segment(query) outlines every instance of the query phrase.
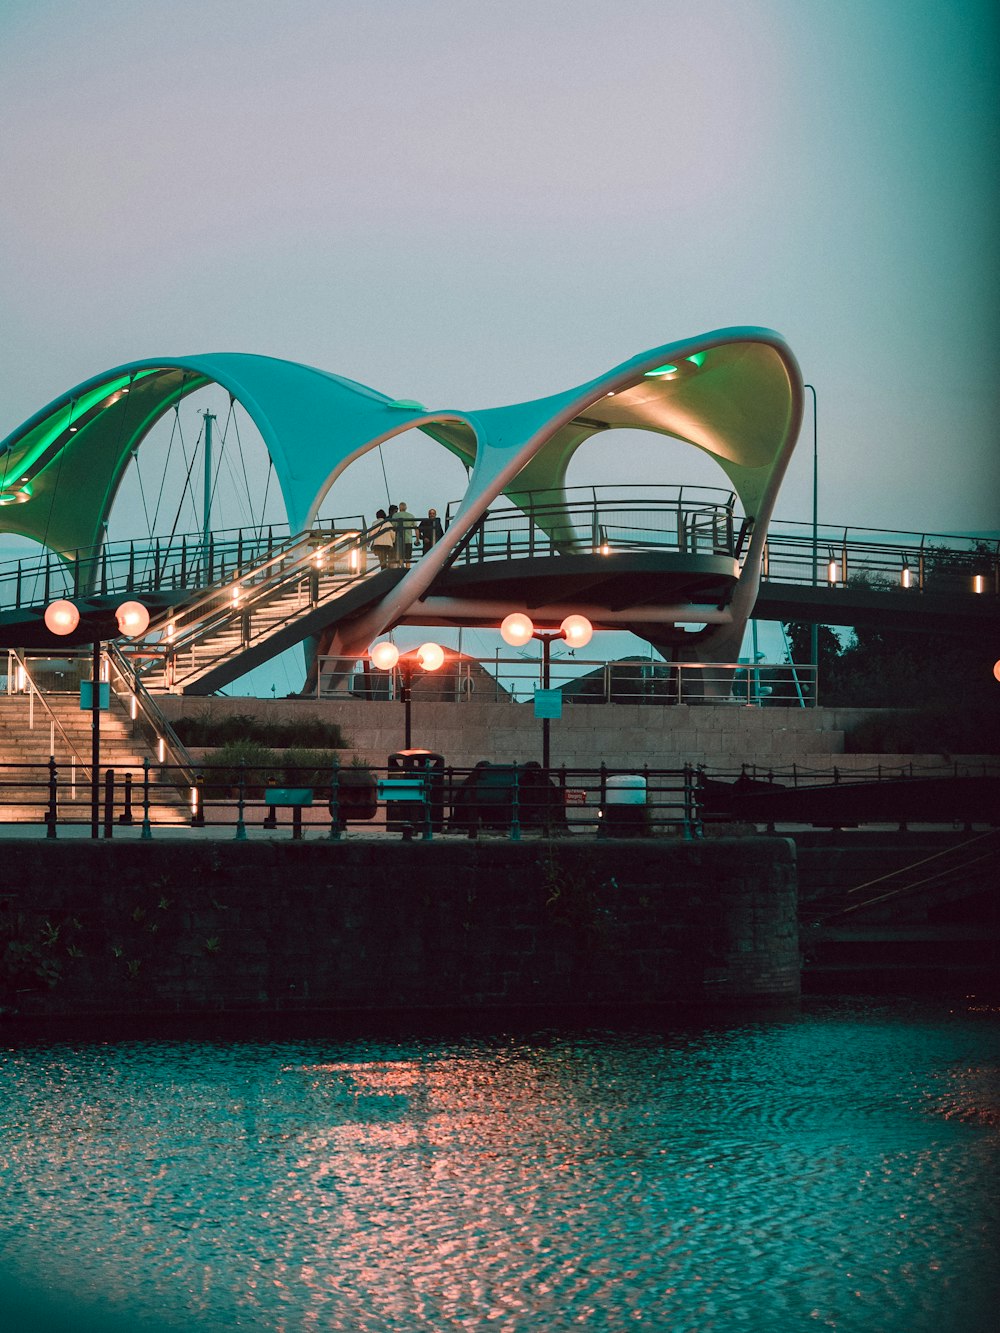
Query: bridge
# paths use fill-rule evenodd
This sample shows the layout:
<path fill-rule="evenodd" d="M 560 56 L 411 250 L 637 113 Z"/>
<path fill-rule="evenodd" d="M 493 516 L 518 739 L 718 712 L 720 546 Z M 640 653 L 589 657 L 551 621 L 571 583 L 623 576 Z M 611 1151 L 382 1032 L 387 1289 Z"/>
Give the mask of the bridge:
<path fill-rule="evenodd" d="M 10 645 L 42 650 L 54 646 L 42 615 L 53 599 L 71 599 L 80 609 L 79 643 L 115 634 L 114 609 L 124 598 L 140 599 L 152 612 L 147 634 L 123 647 L 147 689 L 199 694 L 213 692 L 296 643 L 309 639 L 325 655 L 338 629 L 369 612 L 425 558 L 418 541 L 407 563 L 401 527 L 392 566 L 382 569 L 371 545 L 375 527 L 362 518 L 331 521 L 295 535 L 271 528 L 188 534 L 146 542 L 110 543 L 59 558 L 52 553 L 0 566 L 0 635 Z M 526 609 L 536 620 L 557 622 L 572 610 L 586 614 L 598 629 L 630 630 L 667 651 L 700 639 L 710 627 L 728 622 L 727 605 L 738 580 L 747 527 L 730 493 L 703 488 L 649 487 L 605 494 L 605 487 L 569 495 L 558 507 L 558 527 L 544 492 L 492 510 L 396 623 L 495 627 L 511 609 Z M 772 522 L 764 552 L 754 618 L 864 624 L 974 636 L 994 632 L 1000 619 L 999 546 L 953 536 L 820 528 L 815 550 L 810 532 L 802 526 Z"/>
<path fill-rule="evenodd" d="M 137 363 L 98 376 L 55 400 L 0 444 L 0 530 L 31 538 L 46 548 L 38 557 L 0 565 L 0 644 L 49 651 L 118 636 L 114 610 L 124 597 L 141 601 L 150 612 L 149 629 L 127 646 L 134 672 L 150 692 L 211 693 L 296 643 L 307 641 L 314 655 L 349 658 L 396 624 L 495 626 L 512 610 L 526 610 L 543 625 L 582 612 L 599 629 L 632 630 L 673 660 L 734 660 L 749 617 L 845 624 L 872 623 L 970 636 L 995 632 L 1000 614 L 1000 544 L 952 536 L 787 524 L 773 520 L 774 503 L 802 420 L 802 382 L 793 356 L 778 335 L 760 329 L 729 329 L 651 350 L 572 390 L 505 409 L 432 411 L 309 367 L 236 353 Z M 230 530 L 152 535 L 142 542 L 110 543 L 100 537 L 122 476 L 154 423 L 191 392 L 211 381 L 224 385 L 252 414 L 273 462 L 290 523 Z M 319 503 L 336 479 L 362 453 L 415 426 L 470 467 L 468 493 L 448 507 L 442 532 L 426 547 L 397 519 L 393 554 L 383 568 L 373 546 L 376 525 L 363 515 L 318 522 Z M 715 458 L 730 486 L 566 487 L 568 460 L 586 438 L 629 426 L 681 439 Z M 80 619 L 71 635 L 57 637 L 45 627 L 44 609 L 59 597 L 73 602 Z"/>

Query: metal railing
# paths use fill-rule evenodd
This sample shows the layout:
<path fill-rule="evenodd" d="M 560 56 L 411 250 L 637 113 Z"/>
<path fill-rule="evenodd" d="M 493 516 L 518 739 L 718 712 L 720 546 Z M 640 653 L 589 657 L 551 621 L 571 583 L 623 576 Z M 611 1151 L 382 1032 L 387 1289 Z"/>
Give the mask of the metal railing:
<path fill-rule="evenodd" d="M 258 829 L 262 835 L 285 829 L 298 838 L 306 831 L 335 841 L 350 830 L 379 835 L 399 833 L 406 841 L 415 836 L 497 834 L 516 840 L 525 835 L 667 836 L 693 838 L 701 835 L 698 776 L 694 768 L 662 769 L 558 768 L 543 772 L 537 764 L 480 765 L 473 769 L 441 766 L 434 771 L 404 772 L 390 767 L 339 767 L 229 766 L 204 763 L 190 782 L 186 821 L 192 829 L 230 830 L 237 840 Z M 57 837 L 59 828 L 91 823 L 89 801 L 77 801 L 60 766 L 53 761 L 33 764 L 0 764 L 0 809 L 6 822 L 45 824 L 47 837 Z M 187 773 L 146 760 L 140 771 L 106 768 L 102 775 L 102 834 L 107 840 L 124 827 L 138 826 L 143 837 L 152 837 L 154 828 L 178 828 L 177 818 L 165 821 L 157 801 L 157 787 L 185 785 Z"/>
<path fill-rule="evenodd" d="M 89 780 L 91 769 L 91 758 L 82 756 L 63 726 L 50 707 L 43 692 L 36 683 L 28 658 L 11 648 L 8 652 L 7 683 L 7 693 L 11 695 L 21 693 L 27 695 L 28 713 L 28 730 L 34 730 L 36 706 L 48 721 L 50 738 L 49 747 L 50 756 L 55 754 L 55 735 L 58 734 L 67 755 L 72 757 L 74 764 L 78 764 Z"/>
<path fill-rule="evenodd" d="M 36 556 L 0 563 L 0 607 L 15 608 L 43 605 L 57 598 L 172 592 L 187 593 L 248 573 L 302 536 L 290 533 L 286 523 L 213 531 L 206 542 L 203 533 L 183 533 L 141 541 L 107 542 L 95 547 L 74 549 L 61 557 L 48 550 Z M 317 520 L 310 532 L 327 541 L 342 532 L 365 527 L 363 516 Z"/>
<path fill-rule="evenodd" d="M 821 526 L 815 551 L 811 534 L 801 526 L 772 520 L 768 530 L 761 574 L 766 581 L 836 587 L 865 585 L 877 590 L 928 591 L 950 595 L 1000 595 L 1000 540 L 951 535 L 889 532 L 874 529 Z"/>
<path fill-rule="evenodd" d="M 733 492 L 707 487 L 636 486 L 623 493 L 620 488 L 604 487 L 568 488 L 564 500 L 561 492 L 535 491 L 524 494 L 518 507 L 503 499 L 482 517 L 455 553 L 453 563 L 470 564 L 494 560 L 577 554 L 600 554 L 644 550 L 676 550 L 694 554 L 738 555 Z M 459 503 L 450 501 L 445 512 L 449 523 Z"/>
<path fill-rule="evenodd" d="M 179 774 L 183 783 L 189 784 L 194 780 L 195 764 L 189 752 L 142 682 L 133 665 L 122 653 L 119 646 L 112 642 L 107 645 L 105 650 L 110 670 L 110 683 L 120 703 L 134 723 L 141 717 L 147 730 L 150 743 L 157 752 L 157 758 L 160 763 L 169 762 Z"/>
<path fill-rule="evenodd" d="M 611 704 L 738 704 L 746 706 L 808 707 L 817 703 L 817 671 L 813 665 L 788 662 L 672 663 L 643 659 L 613 662 L 554 656 L 550 663 L 550 688 L 562 690 L 564 705 Z M 460 703 L 526 703 L 542 685 L 542 658 L 500 657 L 478 660 L 447 653 L 443 667 L 434 672 L 414 672 L 410 691 L 414 701 Z M 319 657 L 315 697 L 384 702 L 403 698 L 403 678 L 398 668 L 388 672 L 375 669 L 366 658 Z"/>

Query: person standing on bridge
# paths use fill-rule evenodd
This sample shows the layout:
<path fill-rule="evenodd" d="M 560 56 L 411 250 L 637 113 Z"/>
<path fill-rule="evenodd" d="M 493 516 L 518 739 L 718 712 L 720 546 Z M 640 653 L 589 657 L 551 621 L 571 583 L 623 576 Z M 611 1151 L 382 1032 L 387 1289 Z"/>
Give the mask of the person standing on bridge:
<path fill-rule="evenodd" d="M 378 559 L 380 569 L 386 569 L 390 564 L 395 549 L 396 539 L 394 527 L 385 511 L 381 508 L 376 511 L 376 522 L 369 531 L 370 540 L 369 544 Z"/>
<path fill-rule="evenodd" d="M 406 502 L 400 502 L 396 516 L 396 520 L 399 526 L 399 549 L 403 565 L 409 567 L 412 557 L 414 534 L 418 522 L 408 511 Z"/>
<path fill-rule="evenodd" d="M 443 535 L 443 531 L 441 522 L 437 515 L 436 509 L 430 508 L 426 517 L 420 520 L 417 531 L 421 541 L 422 555 L 426 555 L 430 549 Z"/>

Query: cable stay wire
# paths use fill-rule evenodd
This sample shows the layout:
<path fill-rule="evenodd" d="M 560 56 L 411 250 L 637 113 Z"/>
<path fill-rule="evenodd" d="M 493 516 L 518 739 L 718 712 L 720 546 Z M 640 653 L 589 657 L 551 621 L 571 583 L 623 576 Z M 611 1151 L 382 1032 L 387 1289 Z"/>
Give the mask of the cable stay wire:
<path fill-rule="evenodd" d="M 173 407 L 174 415 L 174 420 L 168 442 L 166 457 L 164 461 L 153 519 L 153 527 L 156 527 L 164 490 L 174 443 L 175 436 L 180 428 L 179 403 L 174 403 Z M 181 430 L 182 450 L 183 448 L 183 435 Z"/>
<path fill-rule="evenodd" d="M 237 440 L 240 461 L 247 498 L 248 513 L 251 525 L 253 525 L 253 503 L 246 465 L 245 455 L 239 428 L 238 414 L 234 412 L 233 423 Z M 235 400 L 231 394 L 231 403 L 235 404 Z"/>
<path fill-rule="evenodd" d="M 387 505 L 391 505 L 391 500 L 384 458 L 383 451 L 383 446 L 381 442 L 377 445 L 378 453 L 384 481 L 387 503 Z"/>

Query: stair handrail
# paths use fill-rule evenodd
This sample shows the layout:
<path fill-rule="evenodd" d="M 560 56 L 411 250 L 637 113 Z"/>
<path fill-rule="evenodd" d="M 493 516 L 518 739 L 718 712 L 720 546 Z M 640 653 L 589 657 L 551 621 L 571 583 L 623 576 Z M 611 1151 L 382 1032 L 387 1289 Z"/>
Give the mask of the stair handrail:
<path fill-rule="evenodd" d="M 126 689 L 136 700 L 138 708 L 158 739 L 162 739 L 171 765 L 180 772 L 187 785 L 193 785 L 196 777 L 197 765 L 174 729 L 142 682 L 136 670 L 121 651 L 117 643 L 109 642 L 106 646 L 107 655 L 111 666 L 124 683 Z"/>
<path fill-rule="evenodd" d="M 171 617 L 173 632 L 169 639 L 159 638 L 153 645 L 144 640 L 129 645 L 139 655 L 168 661 L 184 649 L 206 639 L 217 629 L 229 623 L 235 614 L 251 614 L 283 592 L 287 584 L 319 570 L 310 568 L 316 561 L 345 548 L 364 550 L 366 529 L 359 529 L 317 544 L 315 531 L 303 533 L 279 555 L 257 567 L 263 569 L 272 564 L 284 565 L 271 576 L 247 588 L 242 580 L 233 580 L 232 587 L 239 585 L 246 596 L 237 603 L 224 600 L 225 590 L 218 585 L 203 597 L 185 607 L 180 618 L 194 622 L 180 637 L 176 633 L 177 617 Z M 355 571 L 348 571 L 336 582 L 338 590 L 367 576 L 367 567 L 360 567 Z M 290 616 L 267 627 L 271 632 L 294 617 Z M 199 611 L 207 605 L 213 614 L 199 616 Z M 163 624 L 161 620 L 154 628 L 162 633 Z M 295 555 L 294 564 L 287 564 L 289 555 Z M 304 548 L 296 554 L 296 546 Z"/>
<path fill-rule="evenodd" d="M 91 773 L 90 761 L 81 755 L 58 719 L 48 704 L 32 678 L 26 660 L 17 649 L 8 649 L 10 654 L 18 664 L 22 672 L 29 691 L 38 701 L 54 726 L 58 730 L 63 741 L 77 763 L 81 765 L 88 777 Z"/>
<path fill-rule="evenodd" d="M 189 633 L 199 633 L 207 623 L 202 613 L 205 607 L 216 612 L 215 619 L 227 620 L 236 608 L 232 601 L 220 601 L 228 591 L 238 586 L 242 594 L 237 608 L 244 612 L 287 581 L 308 572 L 308 562 L 342 547 L 364 547 L 367 529 L 358 529 L 320 545 L 315 544 L 315 534 L 308 530 L 291 539 L 271 556 L 225 582 L 215 584 L 193 600 L 186 603 L 178 614 L 158 616 L 152 628 L 160 631 L 166 621 L 174 625 L 174 636 L 169 644 L 159 643 L 162 648 L 174 648 L 187 642 L 184 636 L 177 637 L 176 631 L 179 624 L 194 622 Z M 272 566 L 278 566 L 274 573 L 264 578 L 259 577 Z M 291 556 L 293 563 L 287 564 Z"/>

